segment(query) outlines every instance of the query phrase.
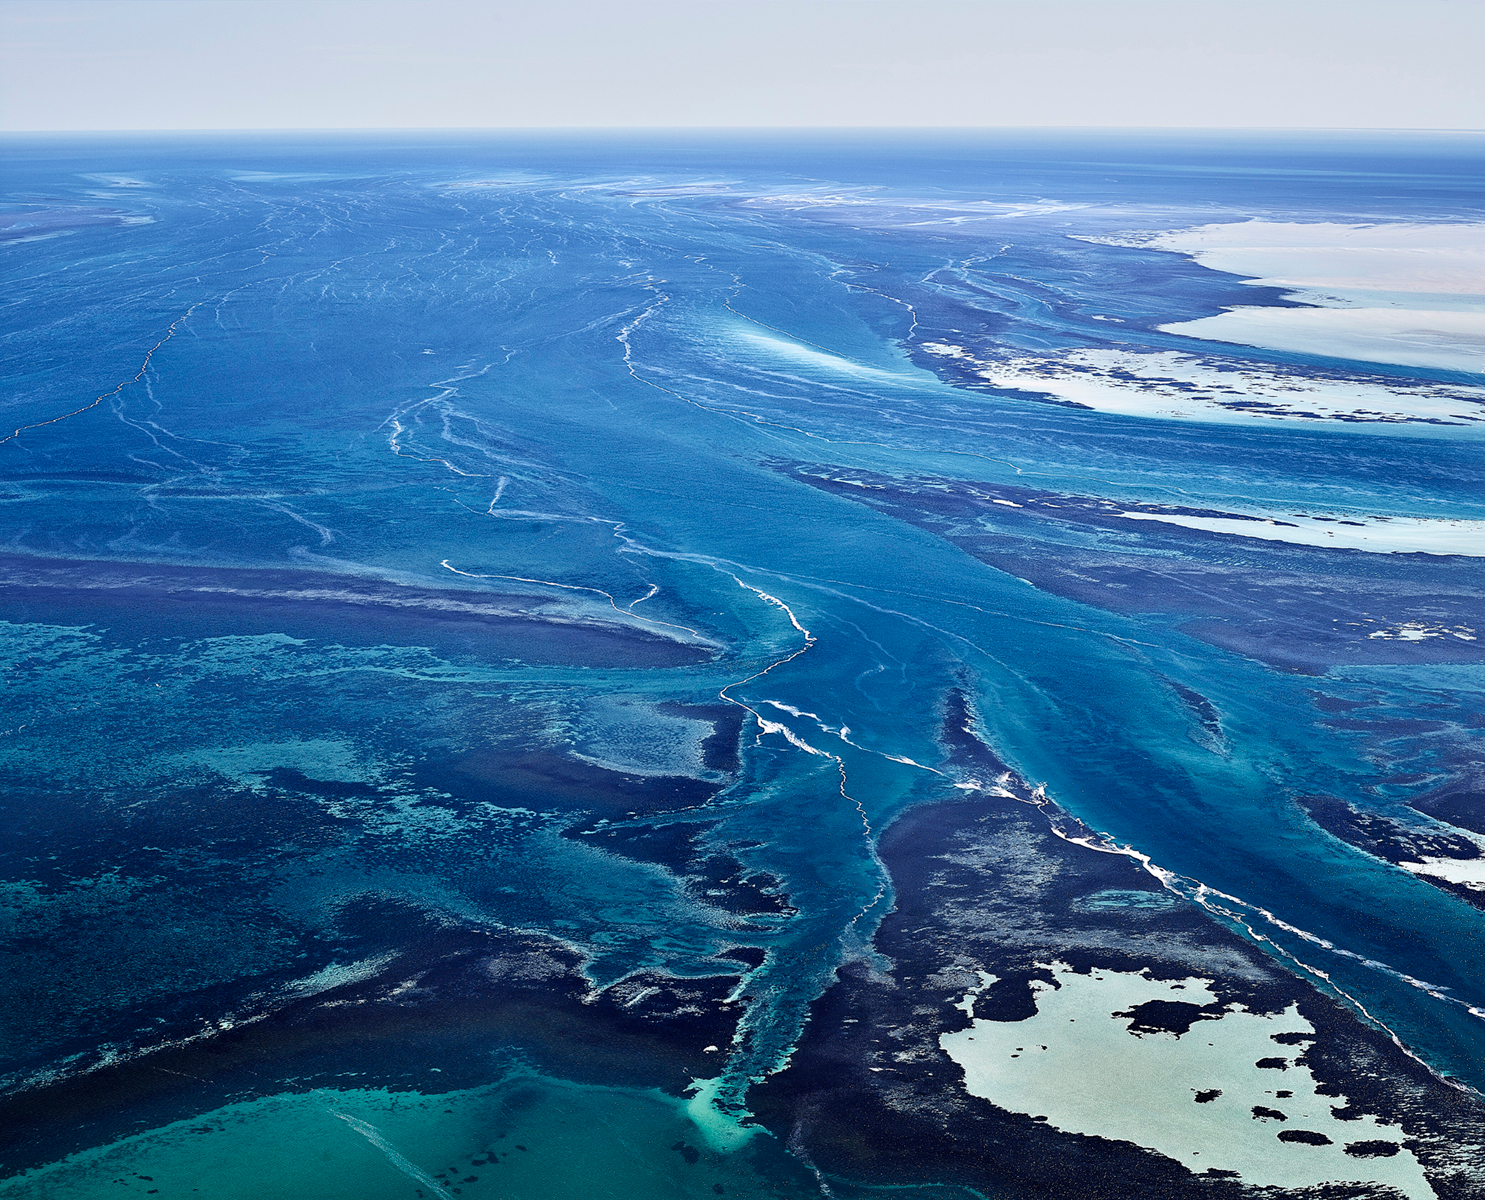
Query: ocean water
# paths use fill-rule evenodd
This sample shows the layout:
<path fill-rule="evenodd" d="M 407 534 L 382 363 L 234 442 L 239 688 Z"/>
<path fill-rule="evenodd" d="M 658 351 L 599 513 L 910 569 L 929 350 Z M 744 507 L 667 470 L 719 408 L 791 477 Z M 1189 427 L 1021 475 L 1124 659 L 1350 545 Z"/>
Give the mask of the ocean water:
<path fill-rule="evenodd" d="M 1485 1088 L 1485 916 L 1473 895 L 1397 864 L 1479 856 L 1482 582 L 1485 374 L 1205 341 L 1161 329 L 1243 307 L 1299 303 L 1128 235 L 1250 220 L 1479 227 L 1483 147 L 1468 136 L 1004 134 L 8 139 L 0 470 L 3 838 L 0 1075 L 22 1121 L 4 1153 L 3 1196 L 274 1195 L 813 1195 L 829 1185 L 797 1145 L 752 1121 L 749 1094 L 785 1066 L 842 965 L 889 971 L 871 939 L 896 899 L 876 841 L 899 814 L 990 786 L 953 765 L 943 737 L 949 696 L 966 696 L 977 732 L 1008 767 L 1180 898 L 1465 1090 Z M 1216 395 L 1243 372 L 1377 395 L 1450 394 L 1458 420 L 1170 415 L 1171 388 Z M 1118 412 L 1078 405 L 1024 373 L 1002 387 L 929 344 L 1018 365 L 1092 352 L 1192 354 L 1217 383 L 1184 374 L 1145 412 L 1137 373 Z M 1243 536 L 1230 528 L 1300 516 L 1305 522 L 1416 523 L 1394 553 Z M 903 1162 L 908 1194 L 943 1195 L 932 1163 Z"/>

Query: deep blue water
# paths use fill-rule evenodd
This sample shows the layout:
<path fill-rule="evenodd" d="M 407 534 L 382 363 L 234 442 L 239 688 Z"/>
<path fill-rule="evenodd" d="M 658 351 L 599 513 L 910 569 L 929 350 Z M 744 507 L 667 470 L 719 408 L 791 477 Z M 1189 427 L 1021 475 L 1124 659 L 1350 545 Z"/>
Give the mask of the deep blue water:
<path fill-rule="evenodd" d="M 1109 415 L 957 384 L 916 347 L 947 337 L 1024 350 L 1191 347 L 1154 326 L 1281 298 L 1172 254 L 1098 244 L 1074 236 L 1240 220 L 1477 222 L 1485 159 L 1468 136 L 898 135 L 8 140 L 4 355 L 0 454 L 5 946 L 0 1070 L 10 1089 L 37 1096 L 114 1060 L 138 1061 L 348 979 L 401 987 L 489 935 L 547 938 L 580 961 L 594 994 L 661 977 L 740 987 L 728 949 L 757 947 L 740 1035 L 698 1060 L 701 1101 L 600 1068 L 564 1073 L 525 1045 L 561 1040 L 534 1015 L 471 1037 L 481 1063 L 449 1105 L 399 1034 L 371 1053 L 325 1035 L 322 1057 L 207 1099 L 130 1091 L 103 1115 L 54 1110 L 9 1159 L 13 1170 L 238 1104 L 244 1162 L 287 1139 L 346 1139 L 372 1163 L 282 1175 L 276 1195 L 404 1195 L 411 1179 L 333 1119 L 356 1110 L 410 1161 L 431 1166 L 470 1106 L 551 1136 L 559 1121 L 619 1130 L 575 1177 L 535 1176 L 507 1194 L 690 1194 L 671 1147 L 746 1117 L 750 1084 L 781 1067 L 839 964 L 864 957 L 893 897 L 873 840 L 902 810 L 963 795 L 940 739 L 947 695 L 963 689 L 994 752 L 1071 814 L 1148 859 L 1281 964 L 1366 1012 L 1435 1070 L 1485 1089 L 1485 913 L 1316 824 L 1296 798 L 1324 794 L 1359 812 L 1426 824 L 1406 802 L 1426 792 L 1479 793 L 1481 642 L 1422 643 L 1354 660 L 1317 646 L 1312 613 L 1462 620 L 1479 611 L 1480 559 L 1322 550 L 1183 530 L 1030 520 L 1007 505 L 949 514 L 921 498 L 956 486 L 1225 512 L 1270 507 L 1485 519 L 1479 434 L 1443 428 L 1212 424 Z M 604 838 L 655 812 L 690 813 L 718 886 L 688 885 L 673 855 L 610 852 Z M 815 1179 L 779 1142 L 757 1139 L 715 1168 L 737 1194 L 809 1194 Z M 1170 590 L 1104 603 L 1074 580 L 1114 553 L 1167 570 Z M 64 1183 L 18 1183 L 16 1196 L 107 1192 L 114 1168 L 83 1166 Z M 1235 361 L 1334 371 L 1335 361 L 1209 344 Z M 1470 383 L 1446 372 L 1367 364 L 1371 377 Z M 371 1115 L 377 1088 L 403 1096 L 400 1118 Z M 321 1104 L 298 1080 L 366 1092 Z M 1216 575 L 1250 590 L 1210 608 Z M 753 907 L 725 900 L 748 879 Z"/>

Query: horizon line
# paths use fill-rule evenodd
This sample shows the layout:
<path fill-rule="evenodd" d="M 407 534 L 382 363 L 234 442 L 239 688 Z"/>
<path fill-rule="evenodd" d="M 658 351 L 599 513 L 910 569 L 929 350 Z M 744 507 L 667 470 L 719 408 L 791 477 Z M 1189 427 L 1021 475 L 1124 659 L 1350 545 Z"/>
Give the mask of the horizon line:
<path fill-rule="evenodd" d="M 549 134 L 572 133 L 606 134 L 625 133 L 678 134 L 713 133 L 763 133 L 772 134 L 925 133 L 1055 132 L 1116 133 L 1121 132 L 1218 134 L 1225 133 L 1301 134 L 1306 133 L 1433 134 L 1485 134 L 1485 127 L 1156 125 L 754 125 L 729 124 L 725 125 L 593 125 L 429 126 L 250 126 L 40 129 L 0 129 L 0 136 L 173 135 L 223 136 L 237 134 L 311 135 L 338 134 Z"/>

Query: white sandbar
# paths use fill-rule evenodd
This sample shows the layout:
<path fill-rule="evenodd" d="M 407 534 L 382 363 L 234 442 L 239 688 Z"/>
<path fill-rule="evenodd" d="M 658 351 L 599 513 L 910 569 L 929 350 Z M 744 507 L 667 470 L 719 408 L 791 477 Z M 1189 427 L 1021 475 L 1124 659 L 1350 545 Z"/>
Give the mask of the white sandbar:
<path fill-rule="evenodd" d="M 1358 224 L 1251 221 L 1208 225 L 1177 231 L 1084 239 L 1187 254 L 1212 270 L 1248 276 L 1250 285 L 1285 288 L 1293 299 L 1324 306 L 1321 310 L 1239 307 L 1215 316 L 1161 326 L 1163 331 L 1193 337 L 1338 358 L 1485 373 L 1485 224 Z"/>
<path fill-rule="evenodd" d="M 1344 518 L 1345 522 L 1295 514 L 1285 514 L 1258 520 L 1131 511 L 1118 514 L 1128 519 L 1155 521 L 1191 528 L 1251 538 L 1336 549 L 1353 549 L 1376 553 L 1420 553 L 1485 557 L 1485 521 L 1398 517 Z"/>
<path fill-rule="evenodd" d="M 1485 313 L 1404 308 L 1321 308 L 1307 309 L 1239 307 L 1215 316 L 1159 326 L 1163 332 L 1204 339 L 1344 359 L 1478 373 L 1485 373 Z"/>
<path fill-rule="evenodd" d="M 1186 1034 L 1130 1033 L 1131 1020 L 1112 1015 L 1153 999 L 1207 1005 L 1217 1000 L 1206 979 L 1157 981 L 1135 973 L 1098 970 L 1082 976 L 1063 963 L 1053 963 L 1057 985 L 1034 981 L 1037 1015 L 1018 1022 L 975 1020 L 967 1030 L 940 1035 L 940 1046 L 964 1069 L 966 1090 L 1010 1111 L 1045 1117 L 1051 1126 L 1065 1131 L 1131 1142 L 1157 1151 L 1200 1173 L 1212 1168 L 1238 1172 L 1246 1185 L 1299 1188 L 1334 1182 L 1376 1183 L 1393 1187 L 1411 1200 L 1431 1200 L 1435 1195 L 1414 1155 L 1400 1146 L 1406 1134 L 1372 1116 L 1340 1121 L 1331 1112 L 1348 1104 L 1343 1097 L 1318 1095 L 1310 1070 L 1296 1061 L 1302 1047 L 1275 1042 L 1274 1035 L 1315 1033 L 1294 1007 L 1271 1017 L 1231 1007 L 1219 1020 L 1197 1021 Z M 1400 1147 L 1391 1157 L 1354 1157 L 1344 1147 L 1360 1142 L 1388 1142 Z M 1279 1141 L 1279 1132 L 1300 1130 L 1330 1138 L 1326 1145 Z M 1260 1060 L 1283 1060 L 1283 1068 L 1256 1066 Z M 1286 1118 L 1253 1114 L 1254 1106 Z"/>
<path fill-rule="evenodd" d="M 959 360 L 995 386 L 1043 393 L 1097 410 L 1128 415 L 1227 422 L 1298 421 L 1308 425 L 1436 422 L 1485 428 L 1485 387 L 1395 381 L 1374 376 L 1324 375 L 1225 358 L 1181 353 L 1096 349 L 980 360 L 961 346 L 932 341 L 921 348 L 937 356 Z M 1336 315 L 1337 310 L 1242 309 L 1211 321 L 1247 313 Z"/>
<path fill-rule="evenodd" d="M 1428 876 L 1463 885 L 1473 890 L 1485 891 L 1485 857 L 1466 859 L 1426 857 L 1420 862 L 1399 862 L 1399 866 L 1415 874 Z"/>
<path fill-rule="evenodd" d="M 1347 292 L 1382 292 L 1485 297 L 1485 224 L 1359 224 L 1253 221 L 1210 224 L 1185 230 L 1104 240 L 1185 254 L 1213 270 L 1254 277 L 1254 285 Z"/>

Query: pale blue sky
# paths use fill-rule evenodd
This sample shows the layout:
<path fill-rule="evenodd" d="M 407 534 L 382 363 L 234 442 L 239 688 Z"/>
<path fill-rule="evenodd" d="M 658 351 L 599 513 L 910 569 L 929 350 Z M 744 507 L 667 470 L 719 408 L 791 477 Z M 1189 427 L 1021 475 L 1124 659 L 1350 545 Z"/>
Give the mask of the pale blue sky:
<path fill-rule="evenodd" d="M 422 0 L 0 0 L 0 130 L 607 126 L 1103 126 L 1485 128 L 1485 3 L 1480 0 L 641 0 L 513 2 Z"/>

